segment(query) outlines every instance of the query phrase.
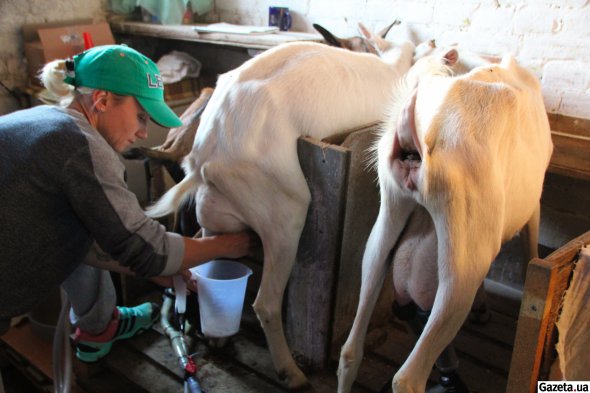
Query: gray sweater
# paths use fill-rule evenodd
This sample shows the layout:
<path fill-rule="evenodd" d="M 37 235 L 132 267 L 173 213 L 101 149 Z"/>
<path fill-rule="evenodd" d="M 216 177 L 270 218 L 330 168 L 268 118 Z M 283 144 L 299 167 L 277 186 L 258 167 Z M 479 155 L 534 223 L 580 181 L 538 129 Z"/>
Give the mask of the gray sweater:
<path fill-rule="evenodd" d="M 145 216 L 134 194 L 129 191 L 124 180 L 124 167 L 117 154 L 79 112 L 56 107 L 39 106 L 0 117 L 0 320 L 27 312 L 65 279 L 84 259 L 94 241 L 117 262 L 129 268 L 140 276 L 152 276 L 174 273 L 179 269 L 184 251 L 182 237 L 168 232 L 157 222 Z"/>

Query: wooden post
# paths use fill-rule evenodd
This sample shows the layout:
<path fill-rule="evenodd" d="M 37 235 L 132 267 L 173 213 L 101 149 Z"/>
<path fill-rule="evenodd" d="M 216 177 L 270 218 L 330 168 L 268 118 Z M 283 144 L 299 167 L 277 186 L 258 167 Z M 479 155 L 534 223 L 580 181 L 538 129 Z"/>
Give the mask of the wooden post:
<path fill-rule="evenodd" d="M 335 303 L 333 314 L 334 323 L 332 327 L 333 335 L 331 345 L 331 358 L 337 361 L 341 347 L 348 336 L 356 314 L 361 284 L 362 260 L 366 243 L 379 211 L 380 201 L 376 168 L 369 165 L 370 155 L 370 149 L 377 139 L 376 125 L 350 133 L 340 145 L 351 150 L 351 158 L 344 216 L 344 223 Z M 392 295 L 392 279 L 385 281 L 381 295 L 373 313 L 372 322 L 373 326 L 379 326 L 390 320 L 391 315 Z"/>
<path fill-rule="evenodd" d="M 301 166 L 312 195 L 312 199 L 299 245 L 297 260 L 292 272 L 286 294 L 286 335 L 291 349 L 299 361 L 313 369 L 323 369 L 327 364 L 331 331 L 335 278 L 339 263 L 342 236 L 343 214 L 345 204 L 350 154 L 349 150 L 335 145 L 331 145 L 308 138 L 300 138 L 298 142 L 298 153 Z"/>

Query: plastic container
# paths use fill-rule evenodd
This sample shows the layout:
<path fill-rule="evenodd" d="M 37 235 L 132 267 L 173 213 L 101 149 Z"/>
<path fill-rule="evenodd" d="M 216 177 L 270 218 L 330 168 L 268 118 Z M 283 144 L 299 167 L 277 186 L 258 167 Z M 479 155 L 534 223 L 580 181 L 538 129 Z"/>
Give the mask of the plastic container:
<path fill-rule="evenodd" d="M 219 338 L 230 336 L 238 332 L 240 324 L 248 277 L 252 274 L 252 270 L 239 262 L 228 260 L 214 260 L 191 269 L 192 273 L 196 275 L 200 313 L 201 328 L 203 333 L 206 337 Z"/>

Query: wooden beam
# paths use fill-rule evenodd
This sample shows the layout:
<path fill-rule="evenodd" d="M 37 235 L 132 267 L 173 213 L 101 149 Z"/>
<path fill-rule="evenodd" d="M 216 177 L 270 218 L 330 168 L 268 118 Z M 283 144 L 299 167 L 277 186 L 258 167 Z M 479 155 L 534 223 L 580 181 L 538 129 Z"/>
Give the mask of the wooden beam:
<path fill-rule="evenodd" d="M 548 171 L 562 175 L 586 180 L 590 180 L 590 119 L 584 119 L 549 113 L 548 117 L 552 133 L 552 138 L 554 145 L 554 150 Z"/>

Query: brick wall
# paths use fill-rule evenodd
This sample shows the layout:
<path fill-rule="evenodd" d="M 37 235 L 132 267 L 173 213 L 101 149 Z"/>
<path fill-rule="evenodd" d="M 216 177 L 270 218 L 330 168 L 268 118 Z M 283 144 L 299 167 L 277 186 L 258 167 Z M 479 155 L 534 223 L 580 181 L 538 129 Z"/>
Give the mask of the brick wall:
<path fill-rule="evenodd" d="M 507 52 L 512 53 L 541 79 L 547 111 L 577 117 L 590 118 L 590 0 L 580 0 L 502 1 L 452 0 L 341 0 L 337 2 L 325 0 L 216 0 L 216 14 L 207 19 L 219 18 L 227 22 L 263 25 L 267 23 L 268 5 L 288 6 L 293 12 L 293 30 L 313 32 L 312 23 L 319 23 L 341 36 L 355 35 L 358 21 L 373 29 L 379 29 L 397 18 L 411 25 L 418 40 L 435 38 L 440 46 L 457 42 L 472 50 L 485 54 L 499 56 Z M 1 0 L 0 5 L 0 81 L 9 87 L 24 85 L 26 78 L 23 56 L 21 28 L 22 24 L 86 17 L 104 20 L 109 0 Z M 5 92 L 0 90 L 0 98 L 5 97 Z"/>
<path fill-rule="evenodd" d="M 341 0 L 337 2 L 326 0 L 216 0 L 216 11 L 222 21 L 247 24 L 267 24 L 268 5 L 287 6 L 293 13 L 293 30 L 313 32 L 312 23 L 319 23 L 341 36 L 355 35 L 358 21 L 373 29 L 379 29 L 397 18 L 410 24 L 420 40 L 435 38 L 439 45 L 459 43 L 471 50 L 485 54 L 499 56 L 510 51 L 523 65 L 531 69 L 541 79 L 547 110 L 551 112 L 590 119 L 590 0 L 526 0 L 522 1 L 510 0 L 503 1 L 457 0 Z"/>

